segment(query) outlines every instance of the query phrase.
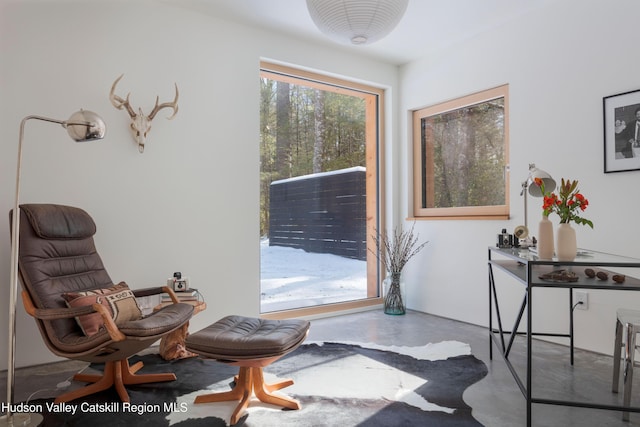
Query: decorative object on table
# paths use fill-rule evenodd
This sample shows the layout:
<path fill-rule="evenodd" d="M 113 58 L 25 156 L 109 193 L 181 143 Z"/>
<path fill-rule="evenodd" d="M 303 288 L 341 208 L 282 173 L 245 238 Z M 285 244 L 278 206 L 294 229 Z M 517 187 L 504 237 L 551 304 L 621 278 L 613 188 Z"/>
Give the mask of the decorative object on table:
<path fill-rule="evenodd" d="M 175 292 L 182 292 L 190 290 L 190 286 L 189 285 L 190 281 L 189 277 L 183 277 L 182 272 L 174 272 L 172 277 L 167 280 L 167 286 L 171 287 Z"/>
<path fill-rule="evenodd" d="M 636 90 L 603 97 L 604 137 L 604 172 L 607 173 L 640 170 L 640 90 Z"/>
<path fill-rule="evenodd" d="M 590 268 L 586 268 L 584 271 L 586 276 L 590 278 L 597 278 L 604 281 L 608 279 L 608 273 L 601 271 L 597 272 Z M 624 283 L 626 279 L 626 276 L 621 274 L 615 274 L 612 276 L 612 280 L 617 283 Z"/>
<path fill-rule="evenodd" d="M 387 314 L 402 315 L 406 312 L 403 294 L 401 275 L 403 269 L 407 262 L 421 251 L 428 241 L 418 244 L 418 236 L 414 234 L 415 221 L 409 231 L 405 231 L 400 227 L 395 227 L 393 235 L 391 238 L 385 233 L 375 234 L 373 238 L 376 244 L 376 251 L 370 250 L 382 264 L 389 274 L 384 283 L 384 312 Z"/>
<path fill-rule="evenodd" d="M 560 223 L 557 233 L 557 239 L 556 254 L 559 261 L 573 261 L 577 254 L 577 244 L 575 230 L 571 225 L 571 221 L 581 225 L 587 225 L 593 228 L 593 222 L 578 215 L 587 209 L 589 202 L 579 190 L 577 180 L 566 180 L 562 177 L 558 195 L 554 192 L 549 193 L 546 189 L 545 183 L 542 179 L 536 178 L 534 182 L 544 196 L 543 209 L 543 215 L 547 216 L 553 213 L 557 214 L 560 218 Z"/>
<path fill-rule="evenodd" d="M 338 42 L 345 44 L 362 45 L 371 44 L 381 39 L 391 32 L 399 22 L 406 11 L 408 0 L 307 0 L 307 7 L 312 20 L 321 32 Z"/>
<path fill-rule="evenodd" d="M 523 225 L 518 225 L 520 226 L 516 226 L 514 230 L 513 235 L 516 240 L 514 242 L 518 247 L 519 245 L 520 240 L 526 239 L 529 235 L 529 231 L 528 228 Z"/>
<path fill-rule="evenodd" d="M 539 223 L 538 232 L 537 249 L 537 253 L 539 258 L 545 260 L 549 260 L 553 258 L 555 249 L 554 248 L 554 242 L 553 223 L 549 219 L 547 215 L 543 215 Z"/>
<path fill-rule="evenodd" d="M 573 261 L 577 254 L 577 239 L 575 230 L 570 223 L 561 223 L 558 227 L 556 239 L 557 239 L 557 257 L 559 261 Z"/>
<path fill-rule="evenodd" d="M 537 179 L 544 183 L 545 187 L 551 191 L 555 190 L 556 183 L 549 173 L 536 167 L 532 162 L 529 166 L 529 173 L 526 180 L 522 182 L 522 189 L 520 195 L 523 196 L 524 206 L 524 226 L 518 226 L 525 228 L 527 237 L 530 234 L 528 230 L 528 195 L 535 197 L 543 197 L 543 192 L 538 185 L 534 185 Z M 551 251 L 550 259 L 553 255 L 553 230 L 551 227 L 551 244 L 548 238 L 549 233 L 548 229 L 538 230 L 539 232 L 536 245 L 538 254 L 540 253 L 540 232 L 544 231 L 545 235 L 543 238 L 542 247 L 545 257 Z M 533 243 L 521 242 L 520 246 L 531 246 Z"/>
<path fill-rule="evenodd" d="M 612 280 L 617 283 L 624 283 L 626 276 L 624 275 L 618 274 L 616 274 L 612 276 Z"/>
<path fill-rule="evenodd" d="M 161 110 L 165 108 L 172 108 L 173 114 L 166 119 L 170 120 L 174 118 L 178 111 L 178 105 L 177 105 L 179 94 L 177 84 L 175 84 L 175 97 L 173 102 L 169 102 L 158 104 L 159 100 L 159 96 L 156 97 L 155 105 L 149 115 L 145 115 L 140 107 L 137 114 L 129 102 L 130 93 L 127 94 L 126 99 L 124 99 L 115 94 L 115 87 L 125 74 L 123 74 L 115 80 L 112 86 L 110 93 L 109 98 L 113 106 L 119 110 L 125 108 L 131 118 L 130 129 L 133 137 L 138 146 L 139 153 L 144 153 L 145 144 L 147 135 L 151 128 L 151 123 L 156 114 Z"/>
<path fill-rule="evenodd" d="M 596 277 L 596 273 L 593 269 L 589 268 L 586 268 L 584 271 L 586 276 L 590 278 L 594 278 Z"/>
<path fill-rule="evenodd" d="M 507 228 L 503 228 L 497 236 L 497 242 L 496 246 L 500 248 L 511 248 L 517 245 L 516 237 L 517 236 L 507 233 Z M 524 229 L 521 234 L 525 233 Z"/>
<path fill-rule="evenodd" d="M 18 265 L 20 226 L 20 207 L 19 203 L 22 151 L 25 125 L 28 120 L 37 120 L 60 124 L 74 141 L 79 142 L 98 140 L 104 138 L 106 130 L 103 120 L 95 113 L 81 109 L 65 121 L 34 115 L 28 116 L 21 120 L 19 135 L 14 205 L 11 226 L 11 255 L 9 308 L 8 355 L 6 416 L 0 417 L 0 426 L 8 426 L 19 425 L 24 426 L 37 425 L 43 420 L 39 414 L 14 414 L 12 408 L 15 385 L 15 358 L 16 336 L 16 310 L 18 287 Z"/>
<path fill-rule="evenodd" d="M 202 296 L 199 291 L 195 288 L 190 288 L 185 291 L 174 291 L 175 295 L 180 302 L 190 301 L 194 301 L 203 300 Z M 170 295 L 163 294 L 161 298 L 161 302 L 163 303 L 172 301 Z"/>
<path fill-rule="evenodd" d="M 539 278 L 546 281 L 555 282 L 577 282 L 579 278 L 578 278 L 577 274 L 569 270 L 561 269 L 560 270 L 556 270 L 540 275 Z"/>

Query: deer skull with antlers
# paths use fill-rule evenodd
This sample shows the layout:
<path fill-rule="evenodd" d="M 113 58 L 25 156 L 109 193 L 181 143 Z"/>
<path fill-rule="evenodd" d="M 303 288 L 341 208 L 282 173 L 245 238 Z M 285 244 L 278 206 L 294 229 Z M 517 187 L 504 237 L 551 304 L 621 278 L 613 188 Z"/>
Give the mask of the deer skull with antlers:
<path fill-rule="evenodd" d="M 111 89 L 109 98 L 113 106 L 120 110 L 125 108 L 131 118 L 130 128 L 133 136 L 138 146 L 139 152 L 143 153 L 147 135 L 151 128 L 151 123 L 156 114 L 163 108 L 169 108 L 173 109 L 173 114 L 166 119 L 172 120 L 178 112 L 178 105 L 177 105 L 179 94 L 177 84 L 175 84 L 175 97 L 173 101 L 160 104 L 158 95 L 154 107 L 149 115 L 145 115 L 140 107 L 137 114 L 130 103 L 129 99 L 130 93 L 127 94 L 126 99 L 124 99 L 115 94 L 115 87 L 125 74 L 123 74 L 114 81 Z"/>

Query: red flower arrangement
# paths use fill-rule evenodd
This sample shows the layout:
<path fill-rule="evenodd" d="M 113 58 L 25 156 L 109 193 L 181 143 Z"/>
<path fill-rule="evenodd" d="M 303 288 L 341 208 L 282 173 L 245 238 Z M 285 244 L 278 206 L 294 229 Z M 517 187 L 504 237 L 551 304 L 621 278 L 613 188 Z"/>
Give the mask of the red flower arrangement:
<path fill-rule="evenodd" d="M 593 222 L 578 215 L 578 213 L 585 211 L 590 202 L 580 192 L 578 188 L 578 181 L 574 181 L 562 179 L 559 191 L 559 196 L 554 193 L 546 193 L 543 181 L 539 178 L 534 178 L 535 184 L 539 186 L 544 197 L 543 206 L 543 215 L 547 216 L 552 213 L 556 213 L 560 218 L 560 223 L 569 223 L 572 221 L 578 224 L 587 225 L 593 228 Z"/>

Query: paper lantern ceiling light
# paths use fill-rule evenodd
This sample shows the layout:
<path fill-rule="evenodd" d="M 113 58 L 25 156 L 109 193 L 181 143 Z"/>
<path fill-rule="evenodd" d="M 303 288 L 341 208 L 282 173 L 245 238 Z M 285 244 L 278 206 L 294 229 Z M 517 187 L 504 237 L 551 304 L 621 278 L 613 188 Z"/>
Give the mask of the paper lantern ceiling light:
<path fill-rule="evenodd" d="M 374 43 L 389 34 L 397 25 L 406 11 L 408 0 L 307 0 L 307 7 L 313 21 L 322 33 L 341 43 L 361 45 Z"/>

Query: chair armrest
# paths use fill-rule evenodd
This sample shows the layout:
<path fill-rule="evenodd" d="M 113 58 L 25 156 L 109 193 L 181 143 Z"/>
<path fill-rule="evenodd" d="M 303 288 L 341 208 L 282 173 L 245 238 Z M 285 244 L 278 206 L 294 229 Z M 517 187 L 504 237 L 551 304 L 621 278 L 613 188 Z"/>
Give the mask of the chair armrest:
<path fill-rule="evenodd" d="M 66 308 L 44 309 L 36 308 L 30 296 L 27 291 L 22 291 L 22 301 L 26 312 L 33 317 L 40 320 L 51 320 L 71 318 L 96 312 L 94 308 L 90 306 L 84 306 L 72 308 Z"/>
<path fill-rule="evenodd" d="M 148 287 L 150 288 L 135 289 L 131 289 L 135 297 L 144 297 L 156 295 L 164 293 L 163 287 Z"/>
<path fill-rule="evenodd" d="M 180 302 L 177 297 L 173 289 L 167 286 L 163 286 L 165 287 L 162 287 L 163 291 L 169 295 L 173 303 L 176 304 Z"/>
<path fill-rule="evenodd" d="M 95 304 L 91 305 L 93 309 L 100 314 L 104 322 L 105 328 L 109 334 L 112 339 L 117 342 L 125 340 L 126 336 L 119 330 L 113 319 L 105 306 L 101 304 Z"/>
<path fill-rule="evenodd" d="M 103 320 L 106 329 L 112 339 L 117 342 L 125 339 L 125 336 L 118 328 L 106 307 L 100 304 L 94 304 L 90 306 L 85 306 L 70 308 L 42 309 L 36 308 L 28 292 L 23 290 L 22 293 L 22 301 L 26 312 L 33 317 L 40 320 L 51 320 L 71 318 L 96 312 L 100 314 Z"/>
<path fill-rule="evenodd" d="M 174 292 L 173 289 L 167 286 L 160 287 L 155 287 L 147 288 L 132 290 L 135 297 L 143 297 L 166 293 L 169 295 L 173 303 L 178 303 L 180 302 Z"/>

